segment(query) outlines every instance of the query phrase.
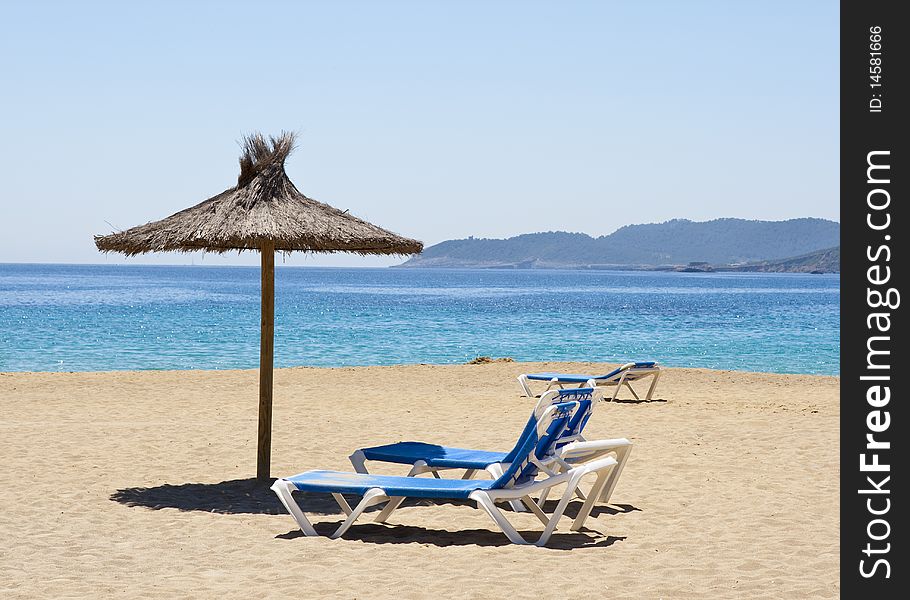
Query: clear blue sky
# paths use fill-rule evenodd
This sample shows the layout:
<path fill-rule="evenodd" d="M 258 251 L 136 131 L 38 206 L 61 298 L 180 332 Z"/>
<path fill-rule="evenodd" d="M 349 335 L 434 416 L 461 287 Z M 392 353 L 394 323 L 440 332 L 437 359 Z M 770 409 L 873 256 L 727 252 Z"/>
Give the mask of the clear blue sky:
<path fill-rule="evenodd" d="M 602 236 L 628 223 L 724 217 L 775 219 L 815 216 L 838 220 L 838 2 L 467 2 L 7 2 L 0 5 L 0 70 L 2 74 L 0 168 L 0 262 L 125 262 L 125 258 L 96 252 L 91 236 L 157 219 L 210 197 L 236 183 L 239 136 L 248 131 L 300 131 L 300 147 L 287 163 L 288 174 L 305 194 L 427 243 L 470 236 L 503 237 L 540 230 L 571 230 Z M 129 260 L 181 264 L 256 264 L 256 255 L 200 256 L 169 254 Z M 287 265 L 383 265 L 395 260 L 323 255 L 291 257 Z"/>

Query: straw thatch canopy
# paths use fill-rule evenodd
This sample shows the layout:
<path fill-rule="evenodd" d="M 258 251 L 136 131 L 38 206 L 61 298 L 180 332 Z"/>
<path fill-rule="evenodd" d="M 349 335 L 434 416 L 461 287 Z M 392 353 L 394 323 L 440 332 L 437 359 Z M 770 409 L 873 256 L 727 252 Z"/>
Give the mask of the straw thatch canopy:
<path fill-rule="evenodd" d="M 393 233 L 337 209 L 304 196 L 287 177 L 284 166 L 285 160 L 294 147 L 294 135 L 289 132 L 267 140 L 259 133 L 244 138 L 237 185 L 199 204 L 164 219 L 105 236 L 94 236 L 98 250 L 133 255 L 149 252 L 170 251 L 192 252 L 201 250 L 221 253 L 232 250 L 255 250 L 261 253 L 261 292 L 259 414 L 257 449 L 257 480 L 267 482 L 270 477 L 274 336 L 274 252 L 350 252 L 362 254 L 410 254 L 422 251 L 423 243 Z"/>
<path fill-rule="evenodd" d="M 266 243 L 272 242 L 276 251 L 335 252 L 350 252 L 362 254 L 409 254 L 421 252 L 422 242 L 400 236 L 335 208 L 307 197 L 298 190 L 285 173 L 285 160 L 294 147 L 294 134 L 286 132 L 267 140 L 259 133 L 244 138 L 237 185 L 199 204 L 163 219 L 104 236 L 94 236 L 98 250 L 134 255 L 148 252 L 171 251 L 191 252 L 200 250 L 221 253 L 233 250 L 259 250 Z"/>

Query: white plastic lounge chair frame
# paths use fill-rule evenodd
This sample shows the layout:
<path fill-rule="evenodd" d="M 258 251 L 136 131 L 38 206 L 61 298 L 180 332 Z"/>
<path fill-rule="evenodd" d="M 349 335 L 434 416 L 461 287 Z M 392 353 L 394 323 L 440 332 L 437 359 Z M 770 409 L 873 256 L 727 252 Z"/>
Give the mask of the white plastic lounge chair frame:
<path fill-rule="evenodd" d="M 621 438 L 588 442 L 580 433 L 574 441 L 558 448 L 553 456 L 542 462 L 549 467 L 555 462 L 560 472 L 566 472 L 573 466 L 589 462 L 611 454 L 614 455 L 617 465 L 612 471 L 608 482 L 598 501 L 607 504 L 631 452 L 632 444 L 627 438 Z M 456 469 L 458 467 L 446 467 L 430 466 L 423 460 L 417 460 L 406 475 L 410 477 L 429 473 L 436 478 L 440 478 L 439 472 Z M 549 390 L 542 394 L 533 412 L 539 417 L 547 407 L 559 400 L 558 390 Z M 356 472 L 368 474 L 367 459 L 363 451 L 358 449 L 349 458 Z M 502 475 L 508 464 L 492 463 L 483 470 L 494 480 Z M 602 393 L 594 384 L 592 379 L 584 387 L 594 388 L 591 406 L 592 411 L 602 397 Z M 527 510 L 521 500 L 513 500 L 510 504 L 514 511 L 523 512 Z M 461 479 L 472 479 L 479 473 L 480 469 L 466 469 Z M 575 493 L 581 500 L 586 500 L 586 494 L 579 488 Z M 548 492 L 544 492 L 538 502 L 542 503 L 546 500 Z"/>
<path fill-rule="evenodd" d="M 620 390 L 624 386 L 629 390 L 635 400 L 642 400 L 631 385 L 631 381 L 651 376 L 652 380 L 645 397 L 646 402 L 651 400 L 661 373 L 660 367 L 656 365 L 649 367 L 636 367 L 635 362 L 623 364 L 610 378 L 604 378 L 590 377 L 597 387 L 615 387 L 609 401 L 615 401 Z M 563 389 L 568 386 L 586 387 L 589 383 L 576 381 L 568 382 L 562 381 L 557 377 L 553 377 L 547 383 L 545 392 L 554 389 Z M 518 375 L 518 381 L 524 394 L 529 397 L 534 397 L 527 374 Z"/>
<path fill-rule="evenodd" d="M 535 514 L 544 526 L 544 530 L 534 544 L 542 547 L 550 538 L 582 479 L 589 474 L 596 474 L 596 479 L 589 495 L 572 524 L 571 530 L 576 531 L 581 529 L 591 512 L 596 498 L 602 494 L 617 463 L 613 457 L 607 457 L 576 466 L 570 466 L 562 472 L 553 471 L 535 459 L 532 452 L 530 459 L 547 478 L 516 486 L 491 489 L 479 489 L 470 493 L 469 498 L 477 503 L 478 507 L 488 514 L 511 542 L 518 544 L 531 544 L 514 527 L 496 505 L 497 502 L 519 500 Z M 378 487 L 368 489 L 354 509 L 339 492 L 331 494 L 347 517 L 329 537 L 333 539 L 341 537 L 362 514 L 367 508 L 385 502 L 389 503 L 375 518 L 376 522 L 384 523 L 405 498 L 401 496 L 390 496 L 382 489 Z M 318 534 L 292 495 L 297 488 L 290 480 L 279 479 L 271 487 L 306 536 L 317 536 Z M 548 516 L 539 504 L 532 499 L 530 495 L 542 493 L 562 484 L 566 484 L 566 489 L 552 514 Z M 549 417 L 557 407 L 550 407 L 538 423 L 538 437 L 542 436 L 550 422 Z"/>

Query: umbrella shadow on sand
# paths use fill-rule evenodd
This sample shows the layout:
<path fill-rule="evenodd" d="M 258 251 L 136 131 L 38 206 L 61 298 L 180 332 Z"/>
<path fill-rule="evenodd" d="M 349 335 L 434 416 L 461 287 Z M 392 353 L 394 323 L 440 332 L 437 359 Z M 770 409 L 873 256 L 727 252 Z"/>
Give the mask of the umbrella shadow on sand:
<path fill-rule="evenodd" d="M 287 514 L 274 493 L 266 485 L 254 478 L 222 481 L 215 483 L 198 483 L 166 484 L 150 487 L 132 487 L 119 489 L 109 496 L 111 500 L 131 507 L 141 507 L 153 509 L 173 508 L 183 511 L 197 511 L 224 514 Z M 314 496 L 307 501 L 308 510 L 318 513 L 330 514 L 338 511 L 338 506 L 330 496 Z"/>

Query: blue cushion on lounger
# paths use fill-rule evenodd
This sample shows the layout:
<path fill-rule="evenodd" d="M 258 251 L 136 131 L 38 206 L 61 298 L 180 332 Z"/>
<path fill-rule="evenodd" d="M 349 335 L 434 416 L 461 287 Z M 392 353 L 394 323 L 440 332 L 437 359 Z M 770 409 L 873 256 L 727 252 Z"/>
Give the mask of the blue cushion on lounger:
<path fill-rule="evenodd" d="M 554 379 L 561 382 L 574 383 L 584 383 L 591 379 L 598 380 L 608 380 L 618 375 L 622 372 L 622 368 L 620 367 L 604 375 L 596 376 L 577 374 L 571 374 L 551 372 L 535 373 L 526 375 L 527 379 L 542 381 L 550 381 Z M 652 361 L 647 361 L 643 362 L 636 362 L 632 368 L 636 369 L 651 368 L 655 366 L 656 362 Z"/>
<path fill-rule="evenodd" d="M 483 469 L 492 464 L 502 462 L 507 457 L 507 452 L 493 452 L 441 446 L 427 443 L 409 441 L 363 449 L 364 456 L 369 460 L 405 464 L 413 464 L 419 460 L 425 461 L 428 466 L 437 467 L 475 469 Z"/>
<path fill-rule="evenodd" d="M 315 470 L 287 478 L 298 490 L 309 492 L 363 494 L 373 488 L 381 488 L 390 496 L 403 496 L 419 498 L 468 498 L 471 492 L 480 489 L 488 489 L 496 482 L 492 480 L 435 479 L 397 476 L 374 475 L 333 471 Z"/>

